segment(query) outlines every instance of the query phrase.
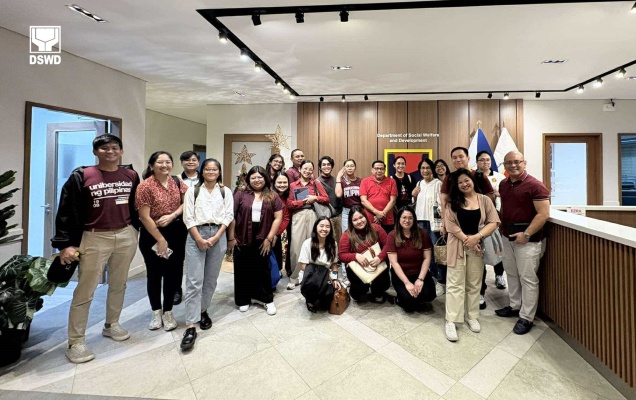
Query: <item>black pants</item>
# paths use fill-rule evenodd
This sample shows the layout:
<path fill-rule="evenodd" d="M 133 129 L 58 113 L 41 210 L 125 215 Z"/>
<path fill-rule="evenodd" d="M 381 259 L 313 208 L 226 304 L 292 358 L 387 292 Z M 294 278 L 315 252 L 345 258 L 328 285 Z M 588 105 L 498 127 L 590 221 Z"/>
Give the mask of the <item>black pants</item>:
<path fill-rule="evenodd" d="M 383 296 L 386 291 L 390 286 L 390 280 L 389 267 L 384 271 L 374 280 L 369 284 L 365 284 L 355 273 L 355 272 L 348 267 L 346 267 L 347 272 L 347 276 L 351 284 L 350 287 L 350 295 L 354 300 L 358 301 L 360 297 L 367 294 L 370 288 L 373 297 L 378 297 Z"/>
<path fill-rule="evenodd" d="M 480 292 L 481 295 L 484 295 L 486 291 L 487 286 L 486 283 L 486 268 L 484 265 L 484 268 L 482 280 L 482 284 Z M 504 271 L 503 262 L 501 262 L 494 266 L 494 269 L 495 275 L 503 275 Z"/>
<path fill-rule="evenodd" d="M 179 218 L 167 226 L 158 228 L 162 235 L 168 243 L 168 247 L 173 251 L 172 255 L 167 259 L 158 256 L 152 248 L 157 242 L 154 238 L 143 226 L 140 230 L 139 245 L 146 266 L 147 280 L 147 292 L 151 307 L 153 311 L 162 309 L 164 311 L 172 311 L 175 294 L 181 285 L 183 272 L 183 266 L 185 255 L 185 243 L 187 236 L 187 230 L 183 222 Z M 162 305 L 162 290 L 163 292 L 163 308 Z"/>
<path fill-rule="evenodd" d="M 269 259 L 269 255 L 262 256 L 259 249 L 264 240 L 257 240 L 253 237 L 251 245 L 241 246 L 236 246 L 233 253 L 234 265 L 235 303 L 238 306 L 249 305 L 252 298 L 267 304 L 273 302 L 271 273 Z M 259 229 L 257 223 L 253 223 L 252 231 L 255 236 Z"/>
<path fill-rule="evenodd" d="M 428 303 L 434 300 L 436 296 L 435 283 L 429 270 L 424 279 L 422 290 L 416 298 L 409 293 L 405 285 L 392 268 L 391 269 L 391 275 L 393 286 L 397 294 L 397 304 L 407 312 L 412 312 L 422 307 L 423 303 Z M 419 274 L 405 275 L 412 284 L 417 280 Z"/>
<path fill-rule="evenodd" d="M 291 221 L 290 222 L 286 230 L 287 236 L 287 248 L 285 260 L 285 268 L 286 274 L 289 278 L 292 275 L 293 269 L 291 265 L 291 253 L 290 249 L 291 243 L 291 233 L 292 231 L 291 226 L 292 228 Z M 281 244 L 282 246 L 282 242 L 281 240 Z"/>
<path fill-rule="evenodd" d="M 392 224 L 388 225 L 382 224 L 381 226 L 383 229 L 387 234 L 387 235 L 394 230 L 394 225 Z"/>

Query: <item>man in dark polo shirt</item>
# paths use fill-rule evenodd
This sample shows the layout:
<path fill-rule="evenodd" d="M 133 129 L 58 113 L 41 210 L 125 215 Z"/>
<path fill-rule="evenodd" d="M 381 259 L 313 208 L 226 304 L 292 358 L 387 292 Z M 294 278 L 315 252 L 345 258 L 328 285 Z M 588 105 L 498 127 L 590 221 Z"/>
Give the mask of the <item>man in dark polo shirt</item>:
<path fill-rule="evenodd" d="M 294 149 L 291 153 L 292 167 L 288 168 L 285 172 L 289 178 L 289 183 L 291 184 L 299 179 L 300 179 L 300 171 L 299 169 L 305 158 L 304 152 L 300 149 Z"/>
<path fill-rule="evenodd" d="M 56 218 L 55 235 L 52 239 L 52 246 L 60 250 L 60 261 L 66 265 L 79 260 L 78 284 L 74 292 L 69 314 L 68 331 L 69 337 L 66 355 L 71 362 L 80 363 L 92 360 L 95 356 L 84 343 L 89 311 L 93 296 L 107 262 L 109 266 L 105 325 L 101 334 L 118 342 L 130 338 L 130 333 L 118 323 L 123 305 L 129 268 L 137 249 L 137 235 L 140 224 L 137 212 L 134 208 L 134 194 L 140 180 L 132 166 L 118 166 L 123 150 L 122 141 L 109 133 L 95 138 L 93 142 L 93 152 L 100 162 L 95 166 L 81 167 L 74 170 L 62 189 Z"/>
<path fill-rule="evenodd" d="M 543 227 L 547 220 L 550 212 L 549 193 L 544 184 L 526 172 L 526 162 L 522 153 L 512 151 L 506 154 L 503 162 L 509 177 L 501 182 L 499 188 L 502 203 L 501 212 L 501 228 L 503 235 L 510 240 L 504 240 L 504 258 L 503 262 L 508 278 L 510 305 L 495 311 L 498 316 L 505 317 L 519 317 L 513 331 L 521 335 L 530 331 L 536 313 L 539 296 L 539 280 L 537 274 L 539 263 L 544 251 Z"/>

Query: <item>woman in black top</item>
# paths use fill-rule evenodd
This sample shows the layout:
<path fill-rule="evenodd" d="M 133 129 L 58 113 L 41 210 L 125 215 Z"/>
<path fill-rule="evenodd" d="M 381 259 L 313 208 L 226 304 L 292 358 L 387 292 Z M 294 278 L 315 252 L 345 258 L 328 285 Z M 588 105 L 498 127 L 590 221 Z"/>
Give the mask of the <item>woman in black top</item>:
<path fill-rule="evenodd" d="M 417 182 L 407 173 L 405 172 L 406 166 L 406 159 L 402 156 L 398 156 L 394 161 L 393 165 L 396 171 L 392 177 L 396 182 L 398 197 L 397 197 L 395 209 L 398 210 L 403 207 L 412 205 L 412 192 L 415 187 Z"/>

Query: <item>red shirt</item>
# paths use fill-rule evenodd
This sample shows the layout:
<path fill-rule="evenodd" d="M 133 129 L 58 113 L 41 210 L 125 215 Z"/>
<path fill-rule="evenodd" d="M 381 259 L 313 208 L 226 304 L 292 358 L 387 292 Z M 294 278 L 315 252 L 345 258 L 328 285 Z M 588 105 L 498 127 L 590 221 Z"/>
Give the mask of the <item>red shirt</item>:
<path fill-rule="evenodd" d="M 349 236 L 346 230 L 341 237 L 338 245 L 339 255 L 339 261 L 347 264 L 352 261 L 355 261 L 355 255 L 359 253 L 361 254 L 376 243 L 368 243 L 360 245 L 357 249 L 352 249 L 350 245 Z M 378 233 L 378 241 L 381 249 L 384 249 L 387 242 L 387 235 L 383 228 L 376 224 L 372 223 L 370 227 Z M 378 256 L 382 261 L 386 260 L 386 252 L 382 251 Z"/>
<path fill-rule="evenodd" d="M 394 179 L 386 177 L 380 182 L 376 181 L 374 177 L 370 176 L 361 180 L 359 195 L 362 196 L 366 196 L 368 201 L 378 210 L 382 211 L 391 200 L 391 196 L 395 196 L 397 198 L 398 193 L 396 184 Z M 394 218 L 392 210 L 390 209 L 382 223 L 384 225 L 394 225 Z M 375 215 L 368 210 L 366 210 L 368 218 L 372 221 Z"/>
<path fill-rule="evenodd" d="M 507 230 L 508 224 L 515 223 L 530 223 L 537 213 L 533 203 L 536 201 L 542 201 L 549 200 L 549 192 L 542 182 L 528 174 L 525 170 L 518 180 L 513 183 L 508 177 L 500 183 L 499 188 L 502 203 L 501 214 L 501 229 L 504 235 L 507 235 Z"/>
<path fill-rule="evenodd" d="M 387 243 L 384 253 L 397 253 L 398 262 L 406 276 L 418 275 L 421 270 L 422 264 L 424 260 L 424 250 L 430 250 L 432 246 L 430 239 L 426 231 L 420 229 L 420 233 L 422 237 L 422 249 L 417 249 L 413 247 L 413 242 L 411 239 L 404 241 L 401 247 L 396 247 L 395 238 L 396 233 L 394 230 L 388 234 Z"/>
<path fill-rule="evenodd" d="M 490 181 L 488 178 L 488 176 L 484 175 L 483 177 L 483 181 L 480 187 L 484 189 L 484 193 L 481 193 L 485 195 L 486 195 L 494 193 L 494 190 Z M 447 175 L 444 180 L 442 184 L 441 191 L 442 194 L 449 194 L 448 181 L 448 175 Z M 476 177 L 477 171 L 478 170 L 473 170 L 472 173 L 473 177 Z M 474 190 L 478 192 L 477 188 Z"/>
<path fill-rule="evenodd" d="M 290 184 L 300 179 L 300 172 L 296 167 L 292 166 L 293 167 L 288 168 L 285 172 L 289 179 Z"/>
<path fill-rule="evenodd" d="M 181 196 L 189 189 L 180 179 L 178 188 L 172 176 L 169 177 L 167 187 L 164 187 L 153 175 L 140 183 L 137 189 L 135 202 L 135 206 L 138 210 L 143 206 L 150 206 L 150 217 L 155 221 L 161 217 L 175 212 L 181 204 Z"/>
<path fill-rule="evenodd" d="M 88 208 L 88 217 L 85 225 L 85 229 L 109 229 L 125 227 L 127 225 L 131 224 L 129 204 L 129 200 L 134 182 L 137 180 L 137 174 L 134 170 L 120 167 L 115 171 L 105 171 L 101 170 L 96 166 L 92 166 L 84 169 L 83 175 L 84 179 L 84 190 L 82 191 L 85 197 L 86 204 L 91 204 Z"/>
<path fill-rule="evenodd" d="M 307 188 L 310 195 L 314 195 L 318 197 L 318 202 L 325 205 L 329 203 L 329 198 L 322 184 L 318 181 L 312 178 L 307 185 L 303 185 L 300 179 L 290 184 L 289 189 L 289 196 L 287 200 L 287 205 L 291 214 L 302 208 L 312 208 L 311 204 L 304 204 L 303 200 L 296 200 L 294 189 Z M 318 193 L 316 193 L 316 188 L 318 189 Z"/>

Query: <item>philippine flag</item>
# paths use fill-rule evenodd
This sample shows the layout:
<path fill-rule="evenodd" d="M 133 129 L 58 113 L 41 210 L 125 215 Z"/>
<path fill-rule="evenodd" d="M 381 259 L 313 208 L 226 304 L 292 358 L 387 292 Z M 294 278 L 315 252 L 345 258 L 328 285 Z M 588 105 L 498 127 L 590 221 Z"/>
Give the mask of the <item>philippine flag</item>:
<path fill-rule="evenodd" d="M 473 169 L 477 169 L 477 154 L 485 150 L 491 157 L 492 161 L 491 166 L 491 170 L 498 172 L 498 165 L 496 157 L 494 157 L 490 146 L 481 128 L 478 128 L 477 132 L 474 135 L 469 147 L 469 155 L 470 159 L 469 166 Z"/>
<path fill-rule="evenodd" d="M 518 149 L 508 130 L 504 127 L 501 132 L 494 154 L 493 163 L 493 170 L 497 167 L 501 167 L 503 171 L 503 166 L 504 158 L 507 153 L 511 151 L 518 151 Z M 496 161 L 496 167 L 495 164 L 495 159 Z"/>

